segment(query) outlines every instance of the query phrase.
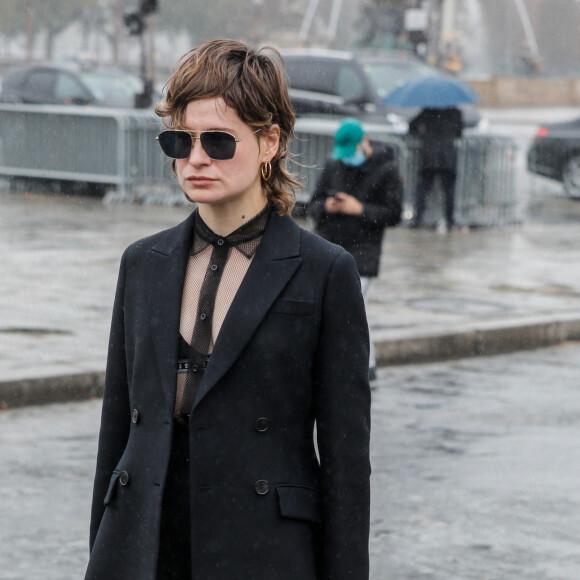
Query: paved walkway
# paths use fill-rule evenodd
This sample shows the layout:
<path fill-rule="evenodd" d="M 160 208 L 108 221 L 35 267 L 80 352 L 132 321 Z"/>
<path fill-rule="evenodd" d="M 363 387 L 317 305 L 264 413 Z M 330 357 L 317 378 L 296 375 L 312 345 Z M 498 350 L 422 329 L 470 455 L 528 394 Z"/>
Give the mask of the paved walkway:
<path fill-rule="evenodd" d="M 372 399 L 371 461 L 373 465 L 370 543 L 371 580 L 577 580 L 580 576 L 579 534 L 580 422 L 577 379 L 580 369 L 580 344 L 573 344 L 534 351 L 413 366 L 381 368 Z M 0 580 L 82 580 L 88 558 L 89 516 L 101 401 L 88 401 L 11 409 L 0 413 Z"/>
<path fill-rule="evenodd" d="M 580 345 L 575 345 L 498 357 L 381 369 L 373 397 L 371 579 L 495 579 L 573 580 L 578 577 L 578 444 L 577 376 Z M 96 200 L 0 194 L 0 404 L 9 409 L 0 413 L 0 477 L 3 491 L 0 510 L 0 580 L 71 580 L 82 577 L 87 562 L 88 522 L 101 401 L 10 409 L 18 405 L 98 394 L 102 383 L 111 307 L 121 252 L 131 241 L 179 222 L 188 212 L 183 208 L 107 206 Z M 556 197 L 531 200 L 529 217 L 522 226 L 447 235 L 399 228 L 386 235 L 381 276 L 372 287 L 369 313 L 383 365 L 527 348 L 579 338 L 580 334 L 580 203 Z"/>
<path fill-rule="evenodd" d="M 580 231 L 578 224 L 580 205 L 563 199 L 556 198 L 536 203 L 534 215 L 542 215 L 542 222 L 534 218 L 519 226 L 443 235 L 431 230 L 394 229 L 386 235 L 381 274 L 371 288 L 369 318 L 375 335 L 380 364 L 396 364 L 511 351 L 580 338 Z M 187 208 L 113 205 L 104 205 L 100 200 L 0 193 L 0 405 L 12 407 L 34 401 L 80 398 L 97 393 L 102 383 L 110 317 L 119 260 L 123 249 L 134 240 L 175 224 L 187 215 Z"/>

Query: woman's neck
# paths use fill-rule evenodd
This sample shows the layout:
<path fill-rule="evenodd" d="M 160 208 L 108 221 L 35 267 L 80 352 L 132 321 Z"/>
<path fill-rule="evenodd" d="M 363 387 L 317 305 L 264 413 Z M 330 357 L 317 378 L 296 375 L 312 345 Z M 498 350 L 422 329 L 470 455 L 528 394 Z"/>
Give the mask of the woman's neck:
<path fill-rule="evenodd" d="M 263 210 L 267 203 L 266 197 L 262 197 L 249 202 L 245 199 L 243 204 L 230 203 L 218 204 L 198 204 L 198 210 L 200 216 L 208 227 L 215 233 L 222 236 L 226 236 L 233 232 L 246 223 Z"/>

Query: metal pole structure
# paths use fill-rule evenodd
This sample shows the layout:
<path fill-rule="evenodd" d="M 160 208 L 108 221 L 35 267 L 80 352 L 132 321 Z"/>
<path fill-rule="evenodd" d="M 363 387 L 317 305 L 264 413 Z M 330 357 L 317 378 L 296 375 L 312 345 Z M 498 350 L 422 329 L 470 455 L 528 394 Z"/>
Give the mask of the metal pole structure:
<path fill-rule="evenodd" d="M 147 37 L 147 54 L 146 73 L 147 77 L 152 83 L 154 78 L 155 62 L 155 36 L 154 25 L 155 19 L 150 15 L 148 19 L 146 31 Z"/>
<path fill-rule="evenodd" d="M 342 7 L 342 0 L 333 0 L 329 21 L 327 29 L 327 36 L 331 44 L 335 40 Z"/>
<path fill-rule="evenodd" d="M 443 0 L 431 0 L 427 6 L 428 12 L 427 50 L 427 56 L 426 60 L 432 64 L 438 64 L 440 57 L 441 27 L 441 13 Z"/>
<path fill-rule="evenodd" d="M 317 8 L 318 8 L 319 0 L 310 0 L 299 32 L 298 39 L 300 43 L 304 43 L 307 41 L 310 30 Z"/>
<path fill-rule="evenodd" d="M 444 0 L 442 12 L 442 28 L 443 32 L 447 32 L 455 29 L 455 21 L 457 6 L 457 0 Z"/>
<path fill-rule="evenodd" d="M 34 33 L 33 14 L 32 16 L 31 0 L 25 0 L 26 24 L 27 48 L 27 60 L 32 62 L 33 55 Z"/>
<path fill-rule="evenodd" d="M 111 8 L 113 16 L 112 21 L 112 39 L 113 61 L 114 66 L 118 66 L 120 61 L 120 49 L 122 29 L 122 8 L 120 0 L 114 0 Z"/>
<path fill-rule="evenodd" d="M 450 39 L 450 34 L 455 31 L 456 13 L 457 7 L 456 0 L 444 0 L 442 10 L 441 18 L 440 51 L 442 50 L 445 45 Z"/>
<path fill-rule="evenodd" d="M 539 64 L 541 61 L 541 57 L 535 33 L 526 7 L 523 0 L 514 0 L 524 31 L 532 57 Z"/>

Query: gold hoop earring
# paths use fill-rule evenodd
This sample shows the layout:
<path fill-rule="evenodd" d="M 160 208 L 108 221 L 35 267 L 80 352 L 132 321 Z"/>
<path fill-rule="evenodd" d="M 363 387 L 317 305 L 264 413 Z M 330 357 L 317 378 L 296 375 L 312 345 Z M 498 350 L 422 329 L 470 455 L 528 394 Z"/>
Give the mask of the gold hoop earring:
<path fill-rule="evenodd" d="M 270 178 L 272 173 L 272 169 L 270 161 L 267 161 L 262 164 L 261 169 L 261 174 L 264 181 L 267 182 Z"/>

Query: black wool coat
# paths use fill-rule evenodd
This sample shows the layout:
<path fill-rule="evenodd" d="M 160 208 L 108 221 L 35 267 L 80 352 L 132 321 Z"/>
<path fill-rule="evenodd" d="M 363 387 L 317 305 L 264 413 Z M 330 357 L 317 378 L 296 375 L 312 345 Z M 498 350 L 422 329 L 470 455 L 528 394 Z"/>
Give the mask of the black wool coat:
<path fill-rule="evenodd" d="M 403 188 L 396 165 L 382 152 L 376 152 L 359 167 L 346 166 L 342 161 L 328 159 L 308 207 L 308 215 L 315 220 L 317 233 L 333 243 L 340 245 L 353 255 L 360 275 L 374 277 L 378 276 L 382 241 L 385 228 L 398 225 L 401 219 Z M 326 198 L 338 192 L 345 192 L 357 198 L 363 205 L 363 215 L 350 215 L 326 212 L 324 208 Z"/>
<path fill-rule="evenodd" d="M 254 258 L 222 326 L 192 410 L 190 428 L 192 580 L 368 580 L 370 390 L 368 383 L 368 328 L 354 260 L 345 251 L 300 228 L 291 218 L 272 215 Z M 192 216 L 178 226 L 132 244 L 123 254 L 113 313 L 91 519 L 91 553 L 85 580 L 155 580 L 162 498 L 172 438 L 181 297 L 193 226 Z M 316 422 L 318 460 L 313 437 Z"/>

